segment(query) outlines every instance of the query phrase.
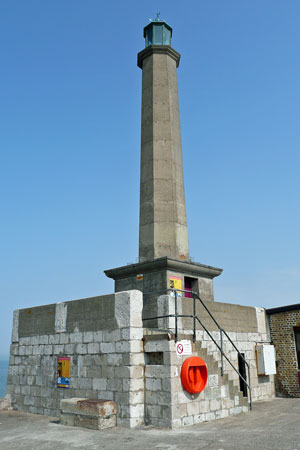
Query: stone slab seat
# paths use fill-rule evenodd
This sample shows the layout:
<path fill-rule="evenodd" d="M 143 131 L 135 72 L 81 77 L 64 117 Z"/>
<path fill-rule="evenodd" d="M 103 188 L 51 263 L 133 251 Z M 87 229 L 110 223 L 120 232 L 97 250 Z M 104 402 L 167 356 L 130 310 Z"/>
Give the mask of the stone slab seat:
<path fill-rule="evenodd" d="M 60 419 L 60 424 L 68 426 L 74 426 L 92 429 L 102 430 L 107 428 L 116 427 L 116 419 L 117 407 L 115 402 L 107 400 L 79 398 L 71 398 L 69 399 L 62 399 L 60 403 L 60 408 L 61 412 Z"/>

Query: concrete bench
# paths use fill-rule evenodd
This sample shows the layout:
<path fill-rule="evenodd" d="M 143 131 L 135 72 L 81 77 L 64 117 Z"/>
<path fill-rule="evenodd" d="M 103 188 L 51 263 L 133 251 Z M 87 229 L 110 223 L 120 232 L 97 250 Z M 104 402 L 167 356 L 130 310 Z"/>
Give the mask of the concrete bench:
<path fill-rule="evenodd" d="M 116 418 L 117 408 L 115 402 L 106 400 L 79 398 L 72 398 L 70 399 L 62 399 L 60 403 L 60 408 L 61 412 L 60 419 L 60 423 L 63 425 L 80 427 L 92 429 L 102 430 L 107 428 L 116 427 Z"/>

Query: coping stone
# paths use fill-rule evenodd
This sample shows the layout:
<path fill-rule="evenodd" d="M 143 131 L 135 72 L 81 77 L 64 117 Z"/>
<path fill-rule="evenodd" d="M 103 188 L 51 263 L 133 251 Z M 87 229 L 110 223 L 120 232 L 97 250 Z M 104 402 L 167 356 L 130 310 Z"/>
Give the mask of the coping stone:
<path fill-rule="evenodd" d="M 73 398 L 69 399 L 62 399 L 60 403 L 61 413 L 61 424 L 70 426 L 74 426 L 86 428 L 96 429 L 100 430 L 116 426 L 116 418 L 117 408 L 116 403 L 110 400 L 79 398 Z"/>

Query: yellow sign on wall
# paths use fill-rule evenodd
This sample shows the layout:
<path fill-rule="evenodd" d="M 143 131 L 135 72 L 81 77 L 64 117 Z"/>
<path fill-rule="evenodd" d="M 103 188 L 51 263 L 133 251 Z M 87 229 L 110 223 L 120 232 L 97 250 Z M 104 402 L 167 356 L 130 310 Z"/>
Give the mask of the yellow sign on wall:
<path fill-rule="evenodd" d="M 182 290 L 182 281 L 181 277 L 171 276 L 170 275 L 169 283 L 169 287 L 172 289 Z M 179 292 L 178 295 L 181 295 L 181 292 Z"/>
<path fill-rule="evenodd" d="M 69 388 L 70 386 L 70 357 L 60 357 L 58 358 L 57 377 L 57 387 L 62 388 Z"/>

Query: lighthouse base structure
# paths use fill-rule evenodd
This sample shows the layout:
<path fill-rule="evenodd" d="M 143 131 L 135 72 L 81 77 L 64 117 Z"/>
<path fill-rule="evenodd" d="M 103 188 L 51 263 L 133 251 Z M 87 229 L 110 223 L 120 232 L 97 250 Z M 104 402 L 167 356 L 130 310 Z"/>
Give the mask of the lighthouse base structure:
<path fill-rule="evenodd" d="M 135 289 L 140 290 L 143 294 L 143 319 L 147 319 L 161 315 L 161 311 L 160 304 L 157 300 L 158 296 L 170 292 L 170 289 L 177 289 L 180 297 L 184 294 L 179 291 L 193 291 L 199 294 L 201 298 L 206 301 L 214 301 L 213 282 L 214 277 L 218 276 L 222 273 L 222 269 L 197 263 L 188 262 L 165 257 L 153 260 L 129 265 L 104 271 L 106 275 L 115 280 L 115 292 Z M 158 322 L 154 320 L 147 322 L 147 326 L 157 326 Z"/>
<path fill-rule="evenodd" d="M 175 338 L 174 318 L 160 318 L 157 327 L 147 326 L 143 316 L 143 293 L 137 289 L 108 295 L 24 309 L 15 311 L 7 389 L 14 410 L 60 417 L 60 400 L 73 398 L 111 400 L 117 404 L 116 426 L 132 428 L 143 425 L 174 428 L 212 420 L 248 411 L 249 398 L 242 387 L 238 376 L 229 363 L 225 363 L 223 377 L 221 371 L 221 356 L 216 345 L 202 328 L 197 326 L 196 339 L 194 343 L 191 321 L 187 318 L 178 321 L 177 342 Z M 253 400 L 265 400 L 274 397 L 274 376 L 257 375 L 255 344 L 270 342 L 263 309 L 206 301 L 217 321 L 223 325 L 231 339 L 250 365 Z M 192 356 L 200 357 L 207 366 L 208 375 L 205 389 L 200 394 L 190 394 L 183 388 L 181 380 L 181 368 L 184 360 Z M 69 361 L 69 378 L 64 389 L 57 386 L 62 383 L 58 369 L 60 360 Z M 237 353 L 228 340 L 224 338 L 224 352 L 235 367 L 239 366 Z M 209 317 L 202 314 L 203 322 L 216 342 L 220 344 L 220 335 Z M 171 309 L 174 301 L 174 296 L 165 295 L 156 297 L 158 308 Z M 179 307 L 184 310 L 184 305 L 189 303 L 191 299 L 182 297 L 179 301 Z"/>

